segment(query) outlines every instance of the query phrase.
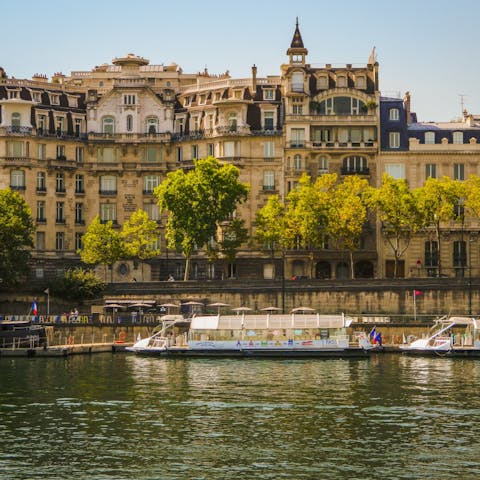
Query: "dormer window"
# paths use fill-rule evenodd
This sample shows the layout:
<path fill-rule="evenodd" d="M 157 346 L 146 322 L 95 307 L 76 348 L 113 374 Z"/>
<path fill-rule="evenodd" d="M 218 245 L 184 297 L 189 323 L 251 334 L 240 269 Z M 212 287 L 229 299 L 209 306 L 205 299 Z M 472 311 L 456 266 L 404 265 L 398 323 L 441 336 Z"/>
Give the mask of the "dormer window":
<path fill-rule="evenodd" d="M 337 77 L 337 87 L 342 88 L 347 86 L 346 76 L 342 75 L 341 75 Z"/>
<path fill-rule="evenodd" d="M 364 76 L 357 76 L 355 79 L 355 87 L 358 89 L 365 89 L 366 84 Z"/>
<path fill-rule="evenodd" d="M 199 100 L 199 104 L 201 105 L 205 104 L 206 100 L 206 96 L 207 95 L 203 94 L 201 96 L 200 94 Z"/>
<path fill-rule="evenodd" d="M 273 89 L 264 89 L 263 92 L 263 99 L 266 100 L 274 100 L 275 98 L 275 93 Z"/>
<path fill-rule="evenodd" d="M 33 93 L 32 91 L 32 98 L 34 102 L 41 103 L 41 92 L 34 91 Z"/>
<path fill-rule="evenodd" d="M 221 99 L 221 94 L 220 92 L 216 92 L 215 95 L 215 101 L 220 101 Z"/>
<path fill-rule="evenodd" d="M 319 89 L 327 89 L 328 87 L 328 77 L 325 75 L 319 77 L 317 83 Z"/>
<path fill-rule="evenodd" d="M 136 95 L 134 94 L 125 94 L 123 98 L 124 102 L 124 105 L 135 105 L 136 103 Z"/>
<path fill-rule="evenodd" d="M 463 144 L 463 132 L 459 131 L 455 131 L 457 132 L 453 132 L 453 143 L 456 144 Z"/>
<path fill-rule="evenodd" d="M 389 111 L 389 120 L 394 121 L 398 121 L 399 119 L 399 109 L 397 108 L 391 108 Z"/>
<path fill-rule="evenodd" d="M 185 97 L 184 104 L 185 107 L 189 106 L 191 101 L 191 98 L 189 97 Z"/>
<path fill-rule="evenodd" d="M 8 89 L 7 91 L 9 100 L 10 99 L 16 99 L 20 97 L 20 92 L 21 91 L 17 90 Z"/>
<path fill-rule="evenodd" d="M 242 92 L 243 94 L 242 90 L 234 90 L 234 95 L 233 95 L 235 99 L 242 99 Z"/>
<path fill-rule="evenodd" d="M 69 107 L 76 108 L 78 107 L 78 101 L 77 97 L 73 96 L 68 96 L 68 103 Z"/>
<path fill-rule="evenodd" d="M 424 137 L 424 143 L 427 144 L 435 144 L 435 132 L 431 131 L 427 131 L 429 132 L 425 132 Z"/>
<path fill-rule="evenodd" d="M 49 94 L 50 100 L 51 105 L 59 105 L 60 103 L 60 96 L 59 94 L 55 94 L 51 93 Z"/>

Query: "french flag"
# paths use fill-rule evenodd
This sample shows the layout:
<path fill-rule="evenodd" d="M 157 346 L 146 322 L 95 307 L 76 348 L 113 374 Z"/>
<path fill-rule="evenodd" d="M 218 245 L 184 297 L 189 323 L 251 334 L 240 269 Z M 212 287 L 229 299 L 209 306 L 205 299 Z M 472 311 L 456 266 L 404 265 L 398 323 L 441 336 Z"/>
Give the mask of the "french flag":
<path fill-rule="evenodd" d="M 33 315 L 36 316 L 38 315 L 38 307 L 37 302 L 35 299 L 32 303 L 31 310 Z"/>

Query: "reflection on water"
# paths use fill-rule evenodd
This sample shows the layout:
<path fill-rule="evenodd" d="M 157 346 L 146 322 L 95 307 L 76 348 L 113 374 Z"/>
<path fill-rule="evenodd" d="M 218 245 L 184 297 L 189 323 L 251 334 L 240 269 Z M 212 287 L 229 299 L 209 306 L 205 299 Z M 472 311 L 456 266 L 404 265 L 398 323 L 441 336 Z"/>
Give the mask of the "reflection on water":
<path fill-rule="evenodd" d="M 480 377 L 480 362 L 460 359 L 414 358 L 397 355 L 381 355 L 365 360 L 289 360 L 165 359 L 106 354 L 64 359 L 0 359 L 0 479 L 46 478 L 51 479 L 209 479 L 375 479 L 473 479 L 480 478 L 480 448 L 477 431 L 480 424 L 480 400 L 477 394 Z"/>

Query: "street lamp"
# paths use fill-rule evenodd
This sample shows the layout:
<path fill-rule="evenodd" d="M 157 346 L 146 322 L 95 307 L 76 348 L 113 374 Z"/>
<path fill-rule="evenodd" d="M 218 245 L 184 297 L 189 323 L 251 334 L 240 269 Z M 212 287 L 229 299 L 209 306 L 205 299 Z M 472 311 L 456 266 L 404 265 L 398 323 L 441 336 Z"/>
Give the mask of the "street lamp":
<path fill-rule="evenodd" d="M 471 248 L 473 241 L 473 239 L 471 235 L 469 237 L 469 255 L 468 262 L 469 260 L 468 268 L 469 272 L 468 281 L 468 313 L 471 317 L 472 313 L 472 263 L 471 252 Z"/>

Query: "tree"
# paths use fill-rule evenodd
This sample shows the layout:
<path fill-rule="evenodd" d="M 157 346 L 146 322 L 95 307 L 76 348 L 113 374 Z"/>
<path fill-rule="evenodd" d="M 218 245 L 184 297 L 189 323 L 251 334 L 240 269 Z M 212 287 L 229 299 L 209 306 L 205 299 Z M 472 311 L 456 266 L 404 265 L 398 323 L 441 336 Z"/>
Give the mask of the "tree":
<path fill-rule="evenodd" d="M 382 234 L 390 246 L 394 254 L 394 277 L 397 277 L 399 261 L 407 249 L 413 236 L 421 228 L 421 222 L 415 198 L 407 183 L 404 179 L 395 179 L 387 174 L 384 174 L 382 181 L 382 185 L 378 188 L 368 187 L 366 191 L 367 206 L 378 213 L 378 218 L 381 222 Z"/>
<path fill-rule="evenodd" d="M 142 261 L 152 258 L 159 255 L 159 250 L 155 247 L 155 243 L 158 238 L 159 233 L 157 224 L 154 220 L 150 220 L 147 213 L 143 210 L 136 210 L 130 217 L 123 226 L 121 233 L 121 237 L 124 243 L 123 247 L 127 256 L 132 258 L 136 258 Z M 142 279 L 143 277 L 143 262 L 142 264 Z"/>
<path fill-rule="evenodd" d="M 168 211 L 168 217 L 166 228 L 166 236 L 169 248 L 181 251 L 186 258 L 184 280 L 189 279 L 190 258 L 196 248 L 201 249 L 215 236 L 219 223 L 231 217 L 238 204 L 246 199 L 249 190 L 246 184 L 239 182 L 239 169 L 231 164 L 222 164 L 212 156 L 205 159 L 194 161 L 194 169 L 187 172 L 180 170 L 168 173 L 166 180 L 155 189 L 155 194 L 161 211 Z"/>
<path fill-rule="evenodd" d="M 28 271 L 28 262 L 30 258 L 30 253 L 29 249 L 33 247 L 33 234 L 35 230 L 29 207 L 19 193 L 8 189 L 0 190 L 0 278 L 4 286 L 11 286 L 16 285 L 21 282 Z"/>
<path fill-rule="evenodd" d="M 424 186 L 414 190 L 414 194 L 420 214 L 422 228 L 426 229 L 433 228 L 434 232 L 434 237 L 437 243 L 438 251 L 438 274 L 440 277 L 442 273 L 441 250 L 441 223 L 456 219 L 456 208 L 463 197 L 463 188 L 460 182 L 445 176 L 439 179 L 429 177 Z"/>
<path fill-rule="evenodd" d="M 51 286 L 50 293 L 56 296 L 69 300 L 73 300 L 80 301 L 86 299 L 92 299 L 98 297 L 103 291 L 105 287 L 105 283 L 95 275 L 93 271 L 80 268 L 74 268 L 66 271 L 63 276 L 56 279 Z"/>
<path fill-rule="evenodd" d="M 358 248 L 358 244 L 367 219 L 367 210 L 363 195 L 368 185 L 367 180 L 363 179 L 356 175 L 346 176 L 343 182 L 337 184 L 332 189 L 331 201 L 329 205 L 328 219 L 328 228 L 329 236 L 339 243 L 340 247 L 349 251 L 351 272 L 351 278 L 354 278 L 354 271 L 353 252 Z"/>
<path fill-rule="evenodd" d="M 111 281 L 113 281 L 113 268 L 114 263 L 125 256 L 125 251 L 120 232 L 114 229 L 112 222 L 102 223 L 97 215 L 91 223 L 82 239 L 83 247 L 80 252 L 82 261 L 87 264 L 102 264 L 111 268 Z"/>

